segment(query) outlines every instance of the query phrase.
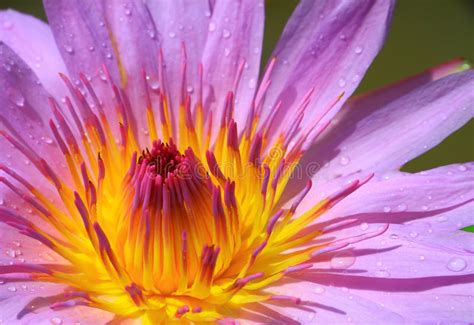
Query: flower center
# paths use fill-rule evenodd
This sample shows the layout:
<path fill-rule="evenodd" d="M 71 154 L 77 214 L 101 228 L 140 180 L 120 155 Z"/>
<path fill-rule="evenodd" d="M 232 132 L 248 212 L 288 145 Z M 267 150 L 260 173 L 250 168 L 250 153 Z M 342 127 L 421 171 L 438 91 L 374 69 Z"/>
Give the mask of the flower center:
<path fill-rule="evenodd" d="M 56 191 L 61 204 L 56 205 L 26 179 L 6 166 L 0 166 L 6 176 L 0 180 L 28 204 L 44 225 L 32 223 L 14 210 L 0 207 L 0 220 L 56 252 L 62 263 L 29 264 L 0 266 L 0 273 L 28 273 L 33 280 L 59 283 L 68 287 L 64 294 L 32 301 L 18 314 L 18 318 L 45 305 L 44 300 L 54 309 L 85 305 L 106 310 L 124 318 L 142 318 L 151 323 L 183 318 L 192 321 L 211 321 L 225 318 L 230 311 L 248 303 L 276 299 L 298 302 L 296 298 L 276 295 L 264 290 L 287 274 L 312 266 L 310 262 L 325 245 L 309 245 L 310 241 L 320 233 L 320 229 L 302 230 L 335 202 L 355 189 L 360 183 L 352 183 L 340 192 L 323 200 L 295 219 L 295 210 L 309 190 L 311 183 L 285 208 L 279 208 L 283 191 L 304 150 L 306 138 L 314 127 L 290 143 L 290 138 L 300 126 L 301 117 L 275 137 L 266 133 L 273 117 L 259 121 L 262 94 L 257 96 L 243 133 L 239 134 L 233 115 L 235 101 L 231 90 L 220 116 L 212 117 L 211 108 L 203 106 L 201 84 L 196 92 L 200 94 L 192 105 L 193 97 L 184 93 L 176 114 L 172 114 L 165 86 L 156 91 L 154 107 L 147 87 L 146 99 L 147 133 L 145 140 L 133 125 L 123 91 L 111 80 L 107 80 L 116 109 L 119 133 L 118 141 L 109 115 L 88 79 L 81 74 L 82 89 L 77 88 L 66 76 L 62 77 L 72 96 L 66 97 L 64 108 L 52 98 L 50 102 L 55 120 L 50 120 L 50 127 L 68 168 L 67 175 L 60 175 L 41 157 L 8 132 L 2 131 L 1 135 L 28 158 Z M 307 97 L 297 110 L 302 112 L 309 101 Z M 144 151 L 139 142 L 151 144 Z M 88 92 L 92 104 L 85 98 L 84 89 Z M 261 82 L 268 83 L 268 75 Z M 71 118 L 66 118 L 66 109 Z"/>

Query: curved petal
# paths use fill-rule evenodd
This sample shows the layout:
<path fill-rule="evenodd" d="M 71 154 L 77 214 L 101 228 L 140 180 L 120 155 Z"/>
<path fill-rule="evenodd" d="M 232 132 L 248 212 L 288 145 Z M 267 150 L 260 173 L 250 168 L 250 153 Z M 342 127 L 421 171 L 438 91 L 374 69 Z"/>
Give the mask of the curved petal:
<path fill-rule="evenodd" d="M 186 62 L 186 91 L 191 94 L 198 90 L 199 84 L 198 67 L 201 61 L 207 37 L 209 23 L 212 12 L 211 1 L 205 1 L 182 0 L 170 1 L 147 0 L 146 3 L 149 8 L 158 32 L 160 36 L 160 41 L 166 65 L 165 74 L 171 101 L 173 107 L 178 107 L 181 94 L 181 81 L 182 75 L 181 68 L 183 44 L 187 55 Z"/>
<path fill-rule="evenodd" d="M 280 295 L 297 295 L 301 300 L 301 304 L 291 306 L 273 303 L 265 303 L 266 309 L 260 308 L 262 314 L 273 315 L 274 319 L 279 320 L 286 319 L 288 324 L 312 324 L 316 323 L 343 324 L 387 324 L 456 322 L 467 323 L 472 322 L 474 315 L 472 311 L 472 299 L 467 292 L 473 291 L 473 285 L 466 282 L 473 279 L 465 276 L 459 276 L 459 281 L 453 280 L 452 283 L 466 283 L 432 289 L 420 292 L 410 292 L 410 286 L 415 286 L 420 280 L 405 281 L 404 287 L 407 291 L 395 289 L 400 286 L 400 280 L 394 279 L 366 278 L 355 275 L 323 275 L 318 279 L 317 275 L 310 277 L 302 273 L 294 282 L 285 284 L 271 290 Z M 391 287 L 396 290 L 386 292 L 368 289 L 364 287 L 377 287 L 378 285 Z"/>
<path fill-rule="evenodd" d="M 48 104 L 49 96 L 33 72 L 7 45 L 0 43 L 0 85 L 0 128 L 21 142 L 30 154 L 28 157 L 8 142 L 5 136 L 0 135 L 0 147 L 2 151 L 0 158 L 0 163 L 5 165 L 33 179 L 39 175 L 33 164 L 43 157 L 56 172 L 67 180 L 69 174 L 62 155 L 55 141 L 48 124 L 52 114 Z"/>
<path fill-rule="evenodd" d="M 119 87 L 125 85 L 125 79 L 119 68 L 119 64 L 116 46 L 109 36 L 111 31 L 105 19 L 104 8 L 102 1 L 88 0 L 79 2 L 72 0 L 44 0 L 43 4 L 58 48 L 61 54 L 74 85 L 81 87 L 80 77 L 81 73 L 87 78 L 101 101 L 108 120 L 118 134 L 118 119 L 115 108 L 116 104 L 109 82 Z M 76 97 L 70 93 L 72 98 Z"/>
<path fill-rule="evenodd" d="M 383 172 L 400 168 L 405 163 L 440 143 L 443 139 L 466 123 L 473 117 L 474 107 L 474 71 L 467 71 L 452 75 L 419 87 L 408 93 L 385 104 L 378 96 L 365 98 L 354 102 L 337 116 L 332 127 L 309 150 L 302 162 L 303 166 L 309 162 L 316 163 L 323 167 L 314 176 L 316 180 L 327 180 L 361 170 L 372 172 Z"/>
<path fill-rule="evenodd" d="M 294 120 L 295 109 L 290 109 L 295 104 L 300 103 L 307 92 L 313 89 L 314 93 L 302 123 L 303 128 L 311 127 L 342 93 L 342 98 L 333 106 L 325 121 L 336 112 L 357 87 L 361 79 L 382 46 L 389 26 L 394 5 L 394 1 L 318 1 L 306 0 L 301 2 L 291 17 L 273 54 L 277 60 L 270 78 L 272 82 L 265 98 L 264 115 L 269 115 L 277 100 L 282 102 L 281 109 L 277 114 L 272 129 L 275 133 L 280 127 L 284 119 Z"/>
<path fill-rule="evenodd" d="M 312 323 L 305 320 L 348 323 L 352 322 L 369 322 L 370 318 L 387 317 L 396 323 L 411 322 L 455 321 L 468 322 L 473 320 L 471 292 L 474 288 L 474 234 L 453 230 L 452 240 L 444 236 L 445 231 L 430 227 L 425 221 L 408 224 L 391 225 L 388 231 L 379 236 L 353 244 L 340 250 L 320 255 L 313 259 L 314 268 L 293 274 L 283 285 L 269 291 L 276 294 L 295 296 L 302 299 L 301 305 L 293 308 L 276 308 L 287 317 L 298 317 L 304 323 Z M 356 234 L 362 231 L 358 226 L 330 234 L 338 239 L 348 233 Z M 450 211 L 450 216 L 472 212 L 472 203 Z M 360 308 L 370 302 L 374 304 L 366 309 Z M 361 228 L 367 232 L 371 229 L 366 225 Z"/>
<path fill-rule="evenodd" d="M 401 223 L 415 219 L 418 212 L 418 218 L 427 217 L 431 211 L 438 211 L 460 205 L 474 199 L 474 163 L 467 163 L 445 166 L 414 174 L 395 172 L 387 174 L 371 181 L 344 199 L 318 221 L 332 221 L 339 216 L 349 217 L 377 213 L 385 214 L 387 222 Z M 463 225 L 469 220 L 459 220 Z"/>
<path fill-rule="evenodd" d="M 120 75 L 113 45 L 109 37 L 109 31 L 104 19 L 104 9 L 101 2 L 89 0 L 79 2 L 71 0 L 45 0 L 43 2 L 50 26 L 56 41 L 59 50 L 73 78 L 77 78 L 81 72 L 92 78 L 98 78 L 102 65 L 107 67 L 115 83 L 120 85 Z"/>
<path fill-rule="evenodd" d="M 22 60 L 26 62 L 29 66 L 36 74 L 48 91 L 56 96 L 62 96 L 65 91 L 64 86 L 58 76 L 58 72 L 65 72 L 66 68 L 58 50 L 51 31 L 48 25 L 35 17 L 27 15 L 11 10 L 0 11 L 0 23 L 3 27 L 0 31 L 0 40 L 9 46 Z"/>
<path fill-rule="evenodd" d="M 233 91 L 235 98 L 234 118 L 242 130 L 247 117 L 256 89 L 260 64 L 264 22 L 264 5 L 262 0 L 244 0 L 240 1 L 217 1 L 209 25 L 207 40 L 202 60 L 204 69 L 204 75 L 205 87 L 204 100 L 210 104 L 209 108 L 213 111 L 214 121 L 214 129 L 218 128 L 228 92 Z"/>
<path fill-rule="evenodd" d="M 111 40 L 114 46 L 115 54 L 119 66 L 122 82 L 122 86 L 125 90 L 131 105 L 131 113 L 128 119 L 133 119 L 130 123 L 137 128 L 139 139 L 145 137 L 144 135 L 148 130 L 146 115 L 146 109 L 152 109 L 148 107 L 147 92 L 148 83 L 145 79 L 144 72 L 150 80 L 157 80 L 157 68 L 160 40 L 162 36 L 158 36 L 155 25 L 148 8 L 144 2 L 138 1 L 128 2 L 116 1 L 103 2 L 104 8 L 104 16 Z M 150 145 L 141 139 L 140 143 L 144 146 Z"/>
<path fill-rule="evenodd" d="M 47 324 L 72 323 L 79 321 L 83 324 L 95 324 L 112 319 L 110 314 L 99 310 L 82 307 L 63 310 L 51 310 L 49 305 L 54 304 L 67 287 L 62 285 L 33 281 L 24 275 L 0 275 L 0 308 L 1 312 L 0 319 L 4 324 L 14 324 L 20 322 L 24 324 Z M 0 264 L 4 265 L 30 263 L 61 263 L 62 259 L 43 245 L 36 241 L 17 232 L 4 224 L 0 224 L 0 249 L 2 253 L 0 257 Z M 36 303 L 31 303 L 36 297 Z M 33 305 L 32 310 L 27 307 Z"/>

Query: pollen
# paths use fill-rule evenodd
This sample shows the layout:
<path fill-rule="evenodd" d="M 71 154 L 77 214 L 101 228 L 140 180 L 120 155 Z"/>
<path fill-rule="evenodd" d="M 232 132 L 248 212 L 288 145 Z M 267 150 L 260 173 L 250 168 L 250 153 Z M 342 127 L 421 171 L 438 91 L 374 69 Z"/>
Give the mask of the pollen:
<path fill-rule="evenodd" d="M 212 321 L 226 318 L 231 310 L 238 310 L 248 303 L 272 300 L 285 300 L 291 303 L 300 303 L 300 298 L 273 294 L 268 288 L 288 274 L 309 268 L 318 254 L 333 248 L 310 243 L 322 230 L 307 228 L 311 223 L 333 205 L 365 182 L 357 180 L 317 203 L 310 209 L 297 215 L 296 210 L 309 191 L 311 182 L 290 202 L 283 201 L 282 195 L 305 149 L 308 135 L 320 132 L 326 127 L 319 120 L 298 138 L 292 139 L 295 130 L 300 128 L 302 115 L 276 136 L 267 133 L 272 117 L 260 120 L 264 91 L 255 97 L 251 116 L 240 131 L 233 117 L 235 89 L 230 89 L 220 116 L 213 116 L 198 95 L 195 99 L 184 91 L 178 108 L 171 108 L 165 80 L 160 80 L 161 88 L 145 94 L 147 107 L 143 107 L 148 126 L 144 144 L 130 119 L 128 102 L 122 90 L 108 77 L 107 81 L 114 108 L 106 107 L 88 78 L 81 74 L 78 84 L 61 75 L 70 93 L 62 103 L 50 97 L 50 105 L 54 118 L 50 120 L 50 128 L 67 164 L 68 176 L 63 178 L 36 152 L 25 146 L 13 135 L 3 130 L 1 135 L 26 156 L 57 192 L 61 203 L 53 203 L 30 182 L 6 166 L 0 166 L 5 175 L 0 181 L 25 200 L 42 220 L 45 226 L 34 224 L 15 211 L 0 206 L 0 219 L 23 234 L 41 242 L 61 259 L 57 264 L 28 264 L 0 266 L 0 272 L 5 274 L 24 273 L 35 280 L 63 284 L 67 289 L 63 294 L 45 298 L 50 308 L 61 309 L 81 305 L 102 309 L 114 313 L 118 319 L 139 319 L 144 323 L 153 324 L 170 321 Z M 42 307 L 35 298 L 18 315 L 18 319 Z M 296 110 L 303 112 L 309 101 L 311 91 Z M 261 83 L 269 83 L 269 75 L 265 75 Z M 104 112 L 116 112 L 114 119 Z M 198 72 L 202 81 L 203 71 L 201 66 Z M 163 59 L 160 55 L 159 66 L 163 68 Z M 202 94 L 202 84 L 195 92 Z"/>

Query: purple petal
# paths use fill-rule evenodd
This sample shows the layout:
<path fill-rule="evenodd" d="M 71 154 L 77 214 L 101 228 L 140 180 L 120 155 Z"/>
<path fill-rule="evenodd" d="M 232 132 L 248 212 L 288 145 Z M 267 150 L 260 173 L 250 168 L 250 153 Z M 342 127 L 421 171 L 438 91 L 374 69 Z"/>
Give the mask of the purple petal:
<path fill-rule="evenodd" d="M 23 143 L 33 154 L 46 159 L 58 174 L 68 180 L 68 172 L 65 166 L 62 154 L 59 150 L 48 124 L 52 114 L 48 104 L 48 95 L 38 79 L 28 66 L 5 44 L 0 44 L 0 67 L 0 107 L 0 125 L 3 130 Z M 11 145 L 4 136 L 0 136 L 0 147 L 2 151 L 0 158 L 1 163 L 31 178 L 37 177 L 38 173 L 33 165 L 32 157 L 26 157 L 18 150 Z M 39 183 L 48 183 L 43 179 Z"/>
<path fill-rule="evenodd" d="M 474 94 L 472 90 L 474 86 L 474 72 L 468 71 L 455 74 L 419 87 L 409 93 L 386 103 L 378 96 L 372 97 L 363 98 L 353 103 L 336 117 L 335 124 L 323 135 L 322 139 L 310 148 L 302 163 L 304 165 L 310 162 L 325 166 L 315 175 L 316 179 L 329 179 L 361 170 L 373 172 L 381 172 L 397 169 L 407 162 L 440 143 L 443 139 L 466 123 L 473 115 Z"/>
<path fill-rule="evenodd" d="M 474 261 L 473 234 L 460 231 L 448 238 L 445 231 L 436 228 L 425 222 L 415 222 L 407 225 L 391 225 L 388 231 L 381 235 L 368 240 L 356 243 L 337 252 L 332 252 L 313 258 L 314 268 L 293 274 L 290 279 L 282 281 L 286 284 L 268 291 L 283 295 L 295 295 L 302 300 L 301 304 L 292 308 L 276 308 L 277 311 L 291 318 L 297 317 L 303 323 L 312 323 L 305 320 L 333 322 L 366 322 L 373 317 L 389 317 L 389 322 L 446 321 L 450 322 L 459 321 L 464 322 L 473 320 L 472 299 L 469 294 L 474 288 Z M 361 232 L 360 225 L 347 229 L 328 234 L 339 238 L 350 233 L 355 234 Z M 449 216 L 472 213 L 472 203 L 450 211 Z M 362 225 L 362 231 L 370 231 L 372 226 Z M 369 304 L 367 309 L 359 308 L 365 304 Z"/>
<path fill-rule="evenodd" d="M 378 213 L 386 215 L 385 220 L 380 218 L 379 222 L 389 222 L 400 223 L 420 218 L 426 218 L 434 211 L 438 211 L 455 207 L 474 199 L 474 163 L 468 163 L 445 166 L 414 174 L 394 172 L 373 180 L 343 200 L 319 220 L 321 221 L 332 220 L 339 216 L 355 216 Z M 463 227 L 469 221 L 465 219 L 456 221 L 461 222 Z"/>
<path fill-rule="evenodd" d="M 296 295 L 302 299 L 301 304 L 291 306 L 266 303 L 266 314 L 274 317 L 273 322 L 285 320 L 287 324 L 311 324 L 318 323 L 341 324 L 377 324 L 382 323 L 386 324 L 456 322 L 467 323 L 473 320 L 472 299 L 469 294 L 473 289 L 473 285 L 466 282 L 473 279 L 466 276 L 438 277 L 411 280 L 405 279 L 366 277 L 355 275 L 324 274 L 319 272 L 309 276 L 303 273 L 299 276 L 295 276 L 294 282 L 271 289 L 278 294 Z M 430 278 L 433 283 L 452 283 L 451 285 L 417 292 L 417 285 L 428 283 Z M 385 291 L 384 287 L 393 289 Z"/>
<path fill-rule="evenodd" d="M 166 75 L 166 80 L 171 100 L 173 107 L 178 107 L 180 98 L 182 50 L 184 45 L 187 56 L 186 82 L 185 89 L 190 94 L 196 94 L 199 85 L 198 70 L 204 49 L 207 37 L 209 21 L 212 14 L 212 9 L 209 1 L 197 1 L 183 0 L 171 1 L 149 0 L 147 3 L 159 34 L 161 47 L 163 51 L 166 67 L 165 71 Z"/>
<path fill-rule="evenodd" d="M 148 130 L 145 111 L 148 107 L 145 87 L 149 87 L 148 82 L 145 77 L 145 72 L 149 80 L 157 80 L 157 76 L 158 70 L 157 66 L 160 44 L 155 25 L 152 19 L 151 14 L 147 6 L 142 1 L 125 3 L 122 1 L 111 1 L 104 10 L 106 27 L 109 31 L 109 35 L 115 46 L 115 56 L 119 65 L 122 82 L 122 86 L 126 91 L 129 100 L 130 100 L 132 111 L 130 118 L 135 118 L 131 125 L 136 125 L 139 138 L 145 138 L 144 133 Z M 144 146 L 149 144 L 143 139 L 139 142 Z M 173 80 L 179 79 L 178 74 Z"/>
<path fill-rule="evenodd" d="M 112 42 L 109 37 L 109 30 L 104 18 L 104 9 L 100 2 L 89 0 L 79 2 L 71 0 L 63 0 L 59 1 L 45 0 L 44 5 L 49 24 L 56 40 L 57 45 L 61 53 L 69 71 L 73 78 L 77 78 L 81 72 L 94 79 L 100 77 L 100 72 L 103 64 L 107 67 L 114 81 L 120 86 L 120 75 Z"/>
<path fill-rule="evenodd" d="M 57 48 L 49 26 L 40 20 L 32 16 L 22 14 L 12 10 L 0 11 L 0 23 L 3 27 L 0 31 L 0 40 L 9 46 L 22 60 L 26 62 L 35 73 L 49 92 L 57 96 L 63 95 L 64 91 L 64 87 L 57 74 L 66 71 L 64 63 Z"/>
<path fill-rule="evenodd" d="M 209 25 L 206 45 L 203 56 L 204 78 L 206 90 L 204 100 L 212 101 L 211 108 L 215 117 L 219 117 L 224 108 L 224 104 L 228 91 L 234 91 L 236 106 L 234 110 L 234 117 L 238 124 L 242 128 L 249 112 L 258 81 L 263 34 L 264 16 L 264 6 L 262 0 L 255 1 L 245 0 L 241 1 L 217 1 Z M 218 127 L 219 119 L 213 125 Z M 243 71 L 238 70 L 243 67 Z"/>
<path fill-rule="evenodd" d="M 394 1 L 318 1 L 307 0 L 301 2 L 291 17 L 273 54 L 277 60 L 274 71 L 271 75 L 272 83 L 267 94 L 264 108 L 268 115 L 277 101 L 282 101 L 282 109 L 278 114 L 274 124 L 273 131 L 277 131 L 285 118 L 292 120 L 296 109 L 290 109 L 293 105 L 298 104 L 309 90 L 314 89 L 313 98 L 303 121 L 303 127 L 308 127 L 313 124 L 315 119 L 328 109 L 340 95 L 345 94 L 331 110 L 330 117 L 336 112 L 357 87 L 361 79 L 382 46 L 390 21 Z"/>

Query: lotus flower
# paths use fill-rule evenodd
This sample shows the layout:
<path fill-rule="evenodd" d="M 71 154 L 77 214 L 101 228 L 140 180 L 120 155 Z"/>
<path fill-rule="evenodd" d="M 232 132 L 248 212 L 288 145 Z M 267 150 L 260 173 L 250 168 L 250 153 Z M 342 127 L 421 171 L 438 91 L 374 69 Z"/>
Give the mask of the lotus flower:
<path fill-rule="evenodd" d="M 474 73 L 459 59 L 360 97 L 349 98 L 384 42 L 394 5 L 392 1 L 324 1 L 302 0 L 287 25 L 263 76 L 259 78 L 264 12 L 263 0 L 215 1 L 146 1 L 44 0 L 49 26 L 34 18 L 10 10 L 0 13 L 1 185 L 0 189 L 1 255 L 0 318 L 5 324 L 98 324 L 127 321 L 152 324 L 173 322 L 270 323 L 392 323 L 473 322 L 473 236 L 459 229 L 472 223 L 474 164 L 457 164 L 414 174 L 399 172 L 400 166 L 433 147 L 473 117 Z"/>

